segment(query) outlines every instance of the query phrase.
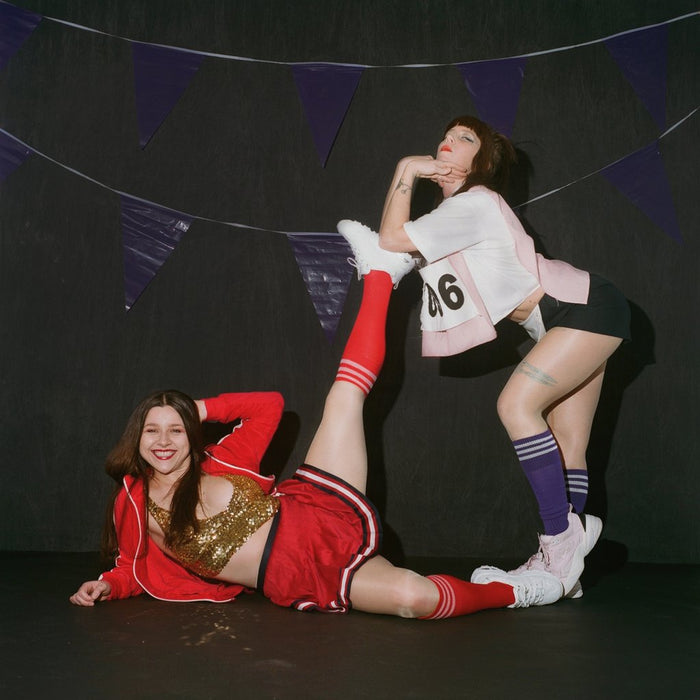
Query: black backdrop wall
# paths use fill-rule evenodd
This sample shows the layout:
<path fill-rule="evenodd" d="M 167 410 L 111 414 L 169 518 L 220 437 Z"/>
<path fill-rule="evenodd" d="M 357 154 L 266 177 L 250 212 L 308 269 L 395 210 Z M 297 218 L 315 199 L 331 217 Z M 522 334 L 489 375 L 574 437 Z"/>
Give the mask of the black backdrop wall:
<path fill-rule="evenodd" d="M 287 474 L 303 459 L 359 299 L 359 284 L 353 280 L 334 344 L 326 340 L 284 231 L 333 231 L 339 218 L 355 218 L 375 226 L 395 162 L 406 153 L 432 153 L 445 124 L 454 115 L 476 110 L 453 63 L 518 55 L 586 42 L 693 12 L 694 0 L 490 1 L 309 1 L 20 0 L 18 7 L 99 30 L 103 35 L 44 20 L 0 75 L 0 125 L 34 149 L 108 187 L 103 187 L 34 154 L 0 186 L 0 264 L 3 391 L 0 548 L 19 550 L 94 550 L 110 485 L 101 464 L 135 402 L 151 389 L 175 386 L 198 397 L 229 390 L 278 389 L 287 397 L 284 421 L 265 468 Z M 529 62 L 512 137 L 528 162 L 513 192 L 513 205 L 572 182 L 571 186 L 518 210 L 546 253 L 614 279 L 632 304 L 635 338 L 612 359 L 590 449 L 591 510 L 606 517 L 605 536 L 638 562 L 698 562 L 700 550 L 695 506 L 700 458 L 698 439 L 698 115 L 661 139 L 661 149 L 683 241 L 675 241 L 600 176 L 584 177 L 654 141 L 660 130 L 601 43 L 544 54 Z M 373 474 L 369 490 L 386 518 L 390 551 L 415 555 L 507 557 L 530 554 L 535 542 L 537 511 L 494 411 L 497 393 L 530 341 L 509 337 L 450 360 L 421 359 L 418 315 L 420 284 L 416 275 L 402 284 L 392 300 L 387 367 L 366 409 Z M 128 314 L 124 310 L 119 199 L 109 187 L 200 217 Z M 207 58 L 171 114 L 145 149 L 139 148 L 129 43 L 118 37 L 256 59 L 250 62 Z M 273 62 L 336 61 L 379 66 L 365 71 L 325 168 L 321 168 L 288 66 Z M 698 106 L 698 18 L 669 24 L 667 124 L 673 124 Z M 448 64 L 426 68 L 391 68 L 410 63 Z M 237 222 L 264 229 L 247 231 L 220 223 Z"/>

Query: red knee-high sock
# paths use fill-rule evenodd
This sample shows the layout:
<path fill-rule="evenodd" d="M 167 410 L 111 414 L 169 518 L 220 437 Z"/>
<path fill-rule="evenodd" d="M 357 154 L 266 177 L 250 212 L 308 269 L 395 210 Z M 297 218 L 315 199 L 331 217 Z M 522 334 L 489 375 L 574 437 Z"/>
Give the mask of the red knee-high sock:
<path fill-rule="evenodd" d="M 349 338 L 345 347 L 336 377 L 336 381 L 345 381 L 356 385 L 367 395 L 376 381 L 384 360 L 386 347 L 385 331 L 387 311 L 393 285 L 390 275 L 384 271 L 372 270 L 363 277 L 363 293 L 359 311 Z"/>
<path fill-rule="evenodd" d="M 499 582 L 493 582 L 486 584 L 475 584 L 447 575 L 431 575 L 427 577 L 437 586 L 439 593 L 439 601 L 435 610 L 431 614 L 418 618 L 425 620 L 437 619 L 460 616 L 486 609 L 505 607 L 514 603 L 515 599 L 512 586 Z"/>

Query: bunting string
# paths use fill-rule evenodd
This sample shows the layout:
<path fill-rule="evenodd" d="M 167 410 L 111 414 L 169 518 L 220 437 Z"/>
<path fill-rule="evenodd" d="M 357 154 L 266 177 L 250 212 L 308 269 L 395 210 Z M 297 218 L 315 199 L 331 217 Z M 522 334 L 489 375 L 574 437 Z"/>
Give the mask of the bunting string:
<path fill-rule="evenodd" d="M 512 134 L 528 58 L 604 43 L 661 131 L 666 125 L 667 26 L 698 15 L 700 11 L 580 43 L 507 57 L 456 62 L 386 65 L 327 62 L 288 62 L 216 53 L 135 40 L 16 7 L 5 0 L 0 0 L 0 71 L 42 20 L 131 43 L 134 83 L 140 147 L 145 148 L 182 95 L 205 57 L 289 67 L 309 125 L 321 166 L 325 166 L 364 70 L 384 68 L 423 68 L 456 66 L 472 98 L 478 115 L 508 137 Z M 130 308 L 178 244 L 194 220 L 246 230 L 263 231 L 287 236 L 323 330 L 331 342 L 338 324 L 350 277 L 345 259 L 350 249 L 338 233 L 286 231 L 221 220 L 181 212 L 111 187 L 35 149 L 4 129 L 0 129 L 0 180 L 4 180 L 33 153 L 56 166 L 121 197 L 126 309 Z M 698 106 L 648 144 L 611 163 L 516 206 L 521 208 L 557 193 L 595 175 L 603 176 L 677 242 L 682 241 L 658 142 L 700 110 Z"/>
<path fill-rule="evenodd" d="M 606 170 L 624 161 L 647 148 L 656 142 L 662 139 L 677 128 L 696 113 L 700 108 L 698 106 L 689 113 L 663 132 L 659 137 L 649 144 L 612 162 L 573 181 L 532 198 L 521 204 L 514 206 L 514 209 L 521 208 L 557 193 L 591 177 L 602 173 Z"/>
<path fill-rule="evenodd" d="M 150 46 L 195 54 L 200 56 L 234 61 L 289 66 L 319 65 L 367 69 L 397 68 L 418 69 L 463 65 L 469 63 L 480 63 L 488 59 L 440 63 L 380 64 L 366 64 L 318 61 L 309 62 L 299 61 L 280 61 L 204 51 L 159 43 L 143 42 L 46 15 L 42 15 L 42 19 L 80 30 L 135 44 L 146 44 Z M 700 14 L 699 10 L 661 22 L 619 32 L 608 36 L 579 43 L 511 56 L 498 58 L 505 59 L 527 58 L 566 51 L 601 43 L 620 37 L 671 24 Z M 12 5 L 4 0 L 0 0 L 1 4 Z"/>
<path fill-rule="evenodd" d="M 553 195 L 602 172 L 626 160 L 632 156 L 664 138 L 693 116 L 700 110 L 700 106 L 694 109 L 666 130 L 655 139 L 641 148 L 622 157 L 604 166 L 563 185 L 531 198 L 524 202 L 513 206 L 518 209 Z M 0 128 L 0 133 L 11 141 L 32 153 L 75 175 L 115 194 L 127 197 L 142 204 L 162 208 L 166 206 L 139 197 L 112 187 L 89 176 L 65 164 L 38 150 L 10 133 L 4 129 Z M 289 236 L 317 236 L 321 232 L 303 232 L 292 230 L 273 229 L 258 227 L 253 225 L 216 219 L 189 213 L 180 212 L 182 216 L 190 219 L 242 229 L 256 231 L 274 233 Z M 322 232 L 326 235 L 340 236 L 339 234 L 331 232 Z"/>

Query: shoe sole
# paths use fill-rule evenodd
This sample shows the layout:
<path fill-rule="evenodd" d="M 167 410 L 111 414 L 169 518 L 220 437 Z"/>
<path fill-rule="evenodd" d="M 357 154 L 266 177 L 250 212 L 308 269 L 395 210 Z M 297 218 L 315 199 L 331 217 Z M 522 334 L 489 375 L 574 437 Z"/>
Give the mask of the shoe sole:
<path fill-rule="evenodd" d="M 582 520 L 584 535 L 583 541 L 574 553 L 572 560 L 572 565 L 566 579 L 562 580 L 565 597 L 576 597 L 576 593 L 575 588 L 580 576 L 584 569 L 584 558 L 588 555 L 595 545 L 602 531 L 602 521 L 595 516 L 586 514 L 585 516 L 579 516 Z"/>
<path fill-rule="evenodd" d="M 564 596 L 565 598 L 570 599 L 580 599 L 583 595 L 583 589 L 579 579 L 577 580 L 572 588 L 569 593 Z"/>

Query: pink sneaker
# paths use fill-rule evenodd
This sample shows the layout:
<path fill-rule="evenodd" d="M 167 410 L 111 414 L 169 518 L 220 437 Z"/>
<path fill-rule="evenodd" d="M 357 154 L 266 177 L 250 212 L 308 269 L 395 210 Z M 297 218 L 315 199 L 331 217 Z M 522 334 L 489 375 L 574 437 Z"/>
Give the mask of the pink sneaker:
<path fill-rule="evenodd" d="M 527 563 L 531 567 L 544 565 L 545 570 L 556 576 L 563 584 L 565 596 L 579 597 L 583 594 L 578 592 L 576 585 L 584 568 L 584 558 L 592 550 L 602 531 L 602 522 L 597 516 L 568 513 L 569 527 L 564 532 L 551 536 L 543 535 L 539 536 L 540 548 L 538 554 L 530 558 Z"/>
<path fill-rule="evenodd" d="M 546 571 L 547 569 L 541 547 L 539 551 L 534 554 L 523 564 L 512 570 L 508 571 L 509 574 L 520 574 L 527 571 Z M 570 591 L 562 597 L 569 599 L 580 599 L 583 595 L 583 590 L 580 580 L 577 579 Z"/>

